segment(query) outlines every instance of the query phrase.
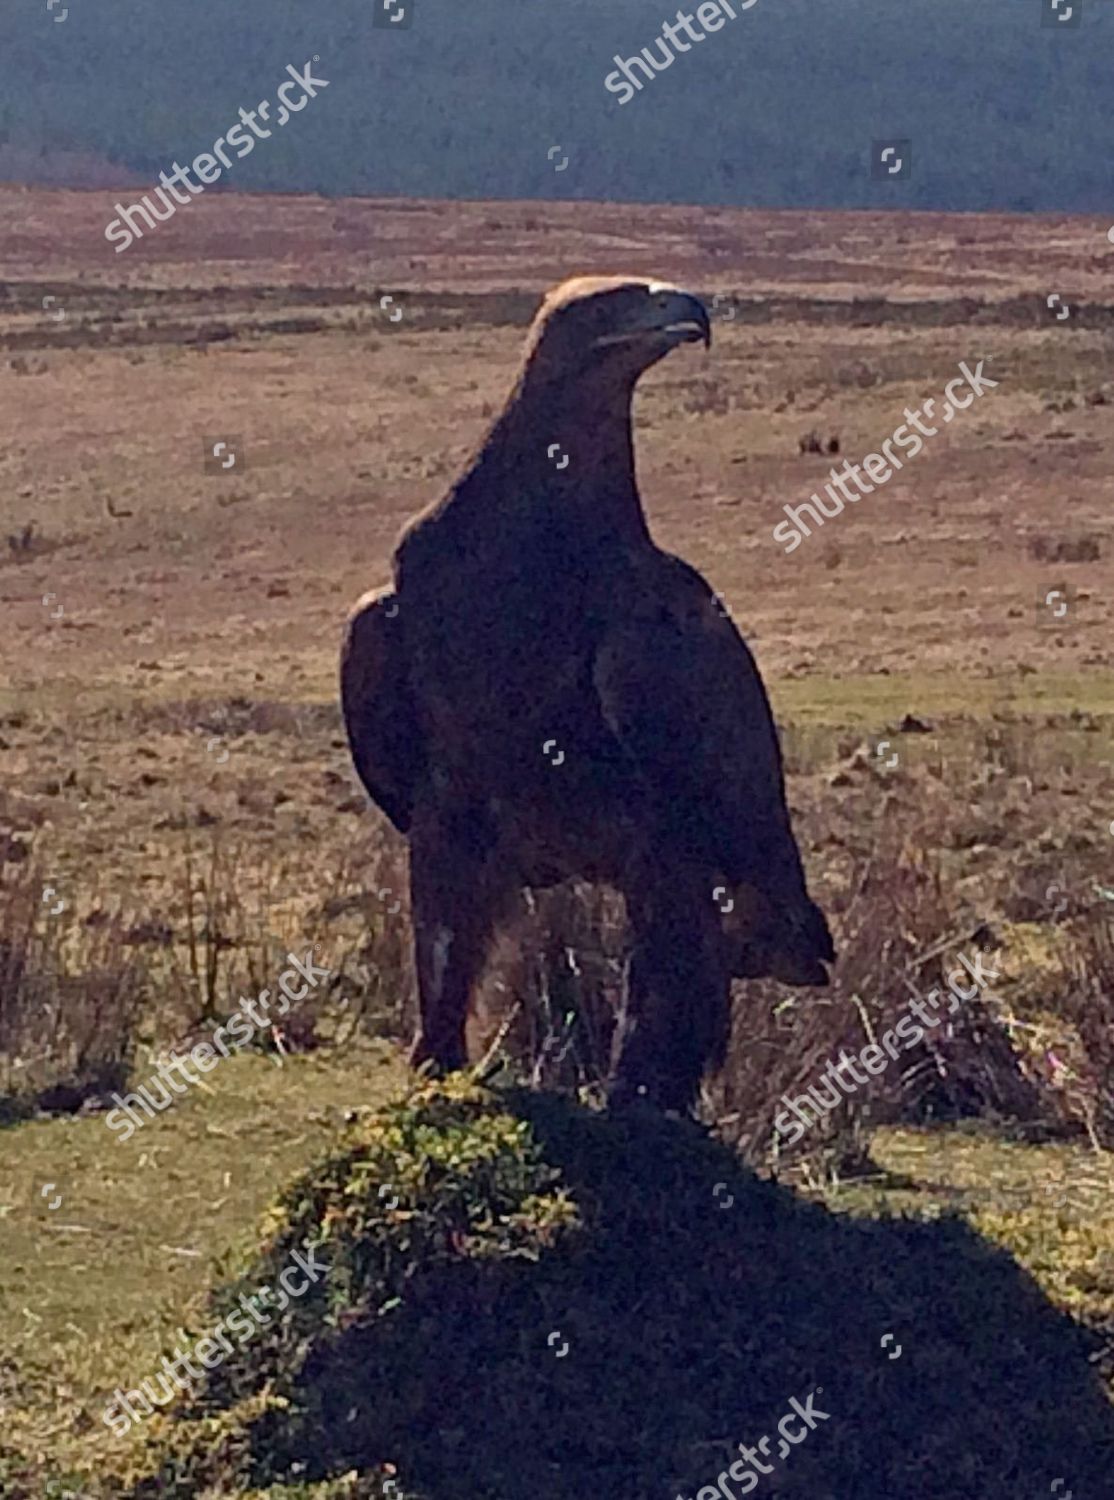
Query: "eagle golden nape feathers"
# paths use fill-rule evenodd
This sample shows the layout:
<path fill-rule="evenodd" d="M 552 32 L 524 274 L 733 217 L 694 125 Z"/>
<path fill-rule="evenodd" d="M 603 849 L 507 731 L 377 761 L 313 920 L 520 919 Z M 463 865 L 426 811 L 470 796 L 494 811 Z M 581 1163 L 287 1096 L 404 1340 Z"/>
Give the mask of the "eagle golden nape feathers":
<path fill-rule="evenodd" d="M 394 554 L 394 587 L 365 595 L 351 615 L 342 654 L 341 696 L 354 765 L 371 798 L 409 839 L 411 904 L 421 1017 L 411 1058 L 448 1071 L 465 1064 L 465 1019 L 493 932 L 523 889 L 576 878 L 615 886 L 625 898 L 630 935 L 628 980 L 615 1033 L 609 1093 L 615 1102 L 642 1097 L 661 1107 L 685 1111 L 695 1102 L 704 1070 L 721 1063 L 729 1031 L 731 978 L 770 975 L 790 985 L 822 984 L 834 953 L 825 918 L 809 897 L 786 805 L 776 729 L 757 667 L 734 625 L 698 572 L 653 544 L 634 476 L 631 398 L 639 376 L 681 343 L 711 340 L 707 310 L 690 292 L 637 277 L 580 277 L 547 295 L 527 336 L 523 362 L 507 403 L 448 494 L 409 524 Z M 543 752 L 559 731 L 568 751 L 559 770 Z M 551 457 L 554 441 L 575 457 L 558 468 Z"/>

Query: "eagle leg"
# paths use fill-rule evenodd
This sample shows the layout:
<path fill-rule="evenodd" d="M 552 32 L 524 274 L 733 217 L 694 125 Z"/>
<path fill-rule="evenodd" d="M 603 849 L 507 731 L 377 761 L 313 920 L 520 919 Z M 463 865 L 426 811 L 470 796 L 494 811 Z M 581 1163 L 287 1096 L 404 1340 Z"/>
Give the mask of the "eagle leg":
<path fill-rule="evenodd" d="M 442 1073 L 467 1067 L 465 1027 L 473 989 L 481 975 L 494 926 L 505 907 L 509 894 L 504 881 L 497 878 L 499 869 L 482 819 L 419 811 L 410 836 L 410 884 L 416 970 L 419 995 L 419 1023 L 409 1055 L 412 1067 L 431 1060 Z"/>
<path fill-rule="evenodd" d="M 704 1070 L 722 1063 L 730 1022 L 730 982 L 725 941 L 706 882 L 678 876 L 676 856 L 655 861 L 657 868 L 625 890 L 633 947 L 626 992 L 614 1040 L 609 1100 L 620 1105 L 641 1094 L 660 1108 L 686 1112 L 695 1104 Z"/>

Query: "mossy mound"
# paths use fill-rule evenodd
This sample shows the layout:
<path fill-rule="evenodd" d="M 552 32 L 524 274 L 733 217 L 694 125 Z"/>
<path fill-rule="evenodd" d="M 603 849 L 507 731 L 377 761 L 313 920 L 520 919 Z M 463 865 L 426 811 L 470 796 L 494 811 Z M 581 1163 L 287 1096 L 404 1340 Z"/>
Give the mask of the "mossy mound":
<path fill-rule="evenodd" d="M 400 1434 L 427 1397 L 427 1372 L 410 1367 L 415 1324 L 450 1315 L 450 1301 L 459 1294 L 499 1296 L 501 1282 L 522 1260 L 535 1261 L 576 1226 L 576 1212 L 532 1137 L 528 1123 L 502 1110 L 492 1095 L 461 1077 L 417 1089 L 405 1102 L 351 1131 L 340 1149 L 290 1186 L 266 1217 L 259 1253 L 212 1294 L 197 1332 L 230 1325 L 247 1298 L 277 1286 L 291 1264 L 319 1268 L 318 1279 L 211 1371 L 198 1395 L 148 1424 L 147 1449 L 160 1454 L 156 1471 L 134 1485 L 135 1500 L 172 1493 L 185 1497 L 234 1483 L 248 1491 L 283 1481 L 275 1495 L 311 1493 L 320 1500 L 382 1492 Z M 387 1494 L 405 1500 L 397 1480 Z"/>
<path fill-rule="evenodd" d="M 460 1078 L 425 1086 L 372 1122 L 354 1127 L 339 1149 L 288 1189 L 272 1213 L 259 1255 L 213 1295 L 199 1330 L 210 1328 L 248 1291 L 274 1284 L 295 1253 L 313 1245 L 329 1272 L 217 1369 L 192 1401 L 150 1421 L 145 1473 L 126 1488 L 131 1500 L 239 1495 L 264 1500 L 501 1500 L 694 1496 L 738 1459 L 737 1445 L 771 1436 L 769 1490 L 782 1496 L 1007 1500 L 1065 1475 L 1078 1493 L 1102 1493 L 1114 1468 L 1114 1415 L 1089 1367 L 1090 1337 L 1046 1302 L 1033 1281 L 957 1219 L 853 1221 L 754 1177 L 695 1125 L 646 1112 L 600 1115 L 550 1095 L 492 1093 Z M 777 1421 L 811 1394 L 826 1417 L 780 1460 Z M 748 1492 L 728 1478 L 728 1494 Z"/>

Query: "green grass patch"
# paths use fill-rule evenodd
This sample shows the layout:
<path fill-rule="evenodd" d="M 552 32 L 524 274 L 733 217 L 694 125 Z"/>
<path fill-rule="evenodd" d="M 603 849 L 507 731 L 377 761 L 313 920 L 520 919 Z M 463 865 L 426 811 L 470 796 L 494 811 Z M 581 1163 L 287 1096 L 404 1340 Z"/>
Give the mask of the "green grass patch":
<path fill-rule="evenodd" d="M 775 715 L 806 726 L 881 728 L 900 721 L 908 714 L 941 721 L 966 719 L 983 722 L 1003 713 L 1020 718 L 1030 715 L 1091 715 L 1104 718 L 1114 715 L 1114 672 L 1068 672 L 1039 671 L 1021 674 L 996 673 L 986 677 L 942 672 L 854 675 L 827 677 L 816 675 L 771 680 L 770 689 Z"/>
<path fill-rule="evenodd" d="M 150 1371 L 190 1305 L 212 1285 L 215 1262 L 251 1231 L 280 1184 L 320 1154 L 339 1129 L 345 1109 L 381 1104 L 405 1077 L 394 1049 L 378 1044 L 334 1054 L 288 1057 L 282 1069 L 263 1055 L 246 1053 L 228 1059 L 195 1090 L 122 1143 L 101 1115 L 26 1122 L 3 1131 L 4 1169 L 0 1184 L 0 1260 L 6 1269 L 0 1294 L 0 1395 L 6 1410 L 6 1433 L 25 1454 L 47 1453 L 64 1468 L 114 1447 L 110 1433 L 99 1419 L 106 1397 L 120 1382 Z"/>

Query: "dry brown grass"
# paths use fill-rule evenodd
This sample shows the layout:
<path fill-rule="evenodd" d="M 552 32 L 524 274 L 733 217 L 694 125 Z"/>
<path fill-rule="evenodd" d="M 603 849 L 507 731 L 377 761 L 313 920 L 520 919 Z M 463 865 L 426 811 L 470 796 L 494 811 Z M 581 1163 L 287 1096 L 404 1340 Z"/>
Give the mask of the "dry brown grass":
<path fill-rule="evenodd" d="M 79 921 L 55 888 L 45 880 L 33 847 L 29 844 L 16 860 L 0 862 L 0 1125 L 35 1108 L 72 1112 L 122 1086 L 133 1060 L 136 1022 L 149 993 L 148 974 L 123 932 L 117 913 L 101 910 L 102 920 Z"/>
<path fill-rule="evenodd" d="M 799 819 L 812 867 L 820 869 L 840 955 L 832 987 L 822 991 L 790 991 L 771 982 L 737 985 L 734 1028 L 724 1071 L 706 1089 L 705 1111 L 754 1164 L 767 1168 L 789 1164 L 813 1174 L 845 1176 L 865 1169 L 873 1127 L 984 1118 L 1032 1138 L 1053 1133 L 1114 1147 L 1110 1113 L 1114 1092 L 1111 1010 L 1112 903 L 1080 886 L 1065 898 L 1057 859 L 1038 868 L 1003 851 L 999 867 L 976 887 L 954 881 L 955 859 L 985 852 L 979 837 L 1018 817 L 1017 793 L 1002 779 L 984 797 L 984 829 L 972 829 L 964 791 L 980 769 L 965 763 L 951 781 L 926 768 L 890 785 L 878 817 L 861 817 L 883 779 L 868 760 L 851 758 L 852 771 L 834 774 L 852 790 L 841 819 L 818 837 L 819 803 L 810 799 Z M 478 1051 L 496 1035 L 523 1073 L 552 1087 L 598 1086 L 606 1075 L 611 1031 L 627 953 L 621 903 L 615 896 L 568 885 L 533 901 L 497 950 L 484 994 Z M 787 1097 L 799 1097 L 845 1051 L 856 1055 L 908 1013 L 910 1001 L 944 986 L 961 953 L 1003 977 L 945 1018 L 941 1026 L 816 1125 L 795 1149 L 786 1151 L 773 1124 Z M 1058 957 L 1042 964 L 1032 948 L 1034 934 Z M 1039 1014 L 1045 1033 L 1042 1049 L 1033 1050 L 1034 1020 Z M 1104 856 L 1100 845 L 1089 861 L 1097 883 Z M 1029 993 L 1039 973 L 1039 1008 Z"/>
<path fill-rule="evenodd" d="M 292 943 L 317 941 L 336 978 L 289 1045 L 335 1044 L 361 1026 L 404 1039 L 414 1012 L 403 848 L 363 807 L 334 706 L 337 638 L 348 603 L 385 574 L 399 526 L 438 494 L 502 401 L 541 285 L 572 269 L 641 270 L 728 292 L 709 359 L 679 355 L 649 375 L 635 409 L 641 482 L 654 534 L 700 567 L 733 610 L 772 688 L 809 875 L 839 929 L 841 963 L 827 995 L 741 987 L 730 1068 L 709 1099 L 756 1157 L 767 1151 L 772 1107 L 835 1047 L 857 1044 L 906 1000 L 909 979 L 931 986 L 934 947 L 975 930 L 1012 965 L 1005 1012 L 968 1015 L 947 1047 L 915 1057 L 895 1099 L 888 1076 L 846 1117 L 851 1161 L 871 1120 L 977 1110 L 1039 1115 L 1107 1139 L 1109 950 L 1095 888 L 1109 879 L 1114 648 L 1114 557 L 1104 543 L 1114 492 L 1104 454 L 1114 436 L 1101 271 L 1086 251 L 1093 224 L 996 216 L 762 214 L 605 206 L 342 204 L 226 196 L 179 218 L 108 271 L 85 263 L 109 202 L 103 194 L 26 193 L 0 246 L 13 277 L 0 323 L 0 396 L 17 437 L 0 461 L 0 592 L 9 624 L 0 645 L 0 748 L 8 775 L 0 813 L 3 840 L 36 846 L 40 875 L 68 900 L 62 948 L 27 892 L 10 901 L 2 935 L 10 978 L 1 1000 L 15 1057 L 36 1037 L 36 985 L 71 996 L 73 1022 L 55 1016 L 57 1081 L 82 1057 L 127 1055 L 104 997 L 134 977 L 142 1042 L 173 1042 L 268 983 Z M 554 1087 L 599 1081 L 625 956 L 620 907 L 608 894 L 565 890 L 542 894 L 496 950 L 473 1031 L 479 1054 L 513 1013 L 506 1044 L 532 1077 Z M 808 451 L 838 433 L 841 457 L 862 458 L 927 394 L 938 394 L 960 360 L 985 358 L 1001 384 L 882 491 L 843 512 L 787 558 L 769 536 L 783 511 L 824 481 L 832 456 Z M 1040 322 L 1052 271 L 1075 290 L 1071 325 Z M 204 443 L 231 435 L 243 443 L 235 477 L 205 471 Z M 378 284 L 400 291 L 405 321 L 391 325 L 378 309 Z M 902 753 L 890 772 L 876 753 L 883 738 Z M 1038 1041 L 1066 1064 L 1041 1073 Z M 72 1000 L 83 971 L 98 976 L 87 999 Z M 736 244 L 731 273 L 708 245 Z M 42 317 L 44 288 L 67 316 Z M 101 1015 L 96 1046 L 81 1028 Z"/>

